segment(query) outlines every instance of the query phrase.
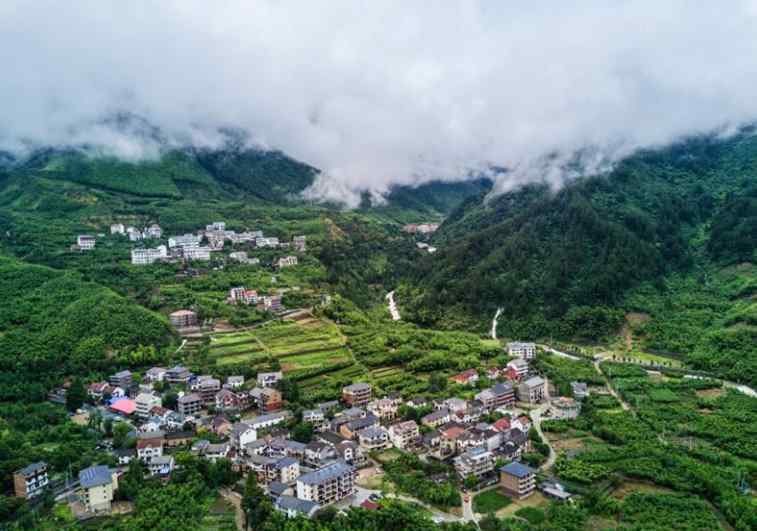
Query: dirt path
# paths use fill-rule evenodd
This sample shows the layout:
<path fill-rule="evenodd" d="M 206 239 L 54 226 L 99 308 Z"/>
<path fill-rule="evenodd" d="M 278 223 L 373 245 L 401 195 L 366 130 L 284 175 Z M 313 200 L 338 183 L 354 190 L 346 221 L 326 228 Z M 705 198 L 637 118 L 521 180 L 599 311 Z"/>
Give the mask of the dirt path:
<path fill-rule="evenodd" d="M 227 488 L 219 489 L 220 494 L 230 503 L 235 507 L 235 520 L 238 531 L 245 531 L 245 515 L 241 505 L 242 498 L 241 495 Z"/>

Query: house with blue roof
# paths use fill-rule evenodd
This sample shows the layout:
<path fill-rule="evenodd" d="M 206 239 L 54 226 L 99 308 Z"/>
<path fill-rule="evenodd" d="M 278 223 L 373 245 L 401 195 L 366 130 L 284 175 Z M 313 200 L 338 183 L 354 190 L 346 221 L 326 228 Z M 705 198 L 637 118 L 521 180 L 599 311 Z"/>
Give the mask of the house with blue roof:
<path fill-rule="evenodd" d="M 98 513 L 109 513 L 114 494 L 118 487 L 116 472 L 103 465 L 99 465 L 86 468 L 80 471 L 79 476 L 81 501 L 89 512 Z"/>
<path fill-rule="evenodd" d="M 511 496 L 515 498 L 522 499 L 528 496 L 535 490 L 536 482 L 536 470 L 517 461 L 514 461 L 500 468 L 500 483 L 503 489 Z"/>

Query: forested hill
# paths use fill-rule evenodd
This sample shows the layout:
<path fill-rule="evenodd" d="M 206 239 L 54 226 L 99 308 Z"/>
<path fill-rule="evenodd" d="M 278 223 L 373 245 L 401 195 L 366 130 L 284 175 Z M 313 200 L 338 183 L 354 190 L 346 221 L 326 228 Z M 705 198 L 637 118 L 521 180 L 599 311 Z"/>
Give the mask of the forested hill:
<path fill-rule="evenodd" d="M 641 310 L 652 294 L 665 295 L 671 275 L 693 275 L 696 284 L 687 290 L 711 290 L 724 266 L 757 261 L 757 136 L 747 131 L 726 140 L 707 137 L 691 139 L 661 150 L 643 151 L 618 164 L 610 174 L 579 179 L 552 193 L 546 186 L 531 185 L 489 200 L 470 198 L 451 214 L 434 239 L 441 251 L 422 260 L 401 292 L 406 314 L 421 322 L 450 324 L 468 321 L 482 327 L 501 306 L 500 333 L 513 337 L 576 337 L 592 340 L 615 333 L 623 323 L 624 311 Z M 742 317 L 728 324 L 736 335 L 757 345 L 757 312 L 752 304 L 755 284 L 750 268 L 742 269 L 738 290 L 732 282 L 725 302 L 747 305 Z M 656 348 L 693 348 L 697 345 L 657 340 Z M 637 291 L 643 288 L 648 296 L 639 298 Z M 757 366 L 757 351 L 751 371 Z"/>

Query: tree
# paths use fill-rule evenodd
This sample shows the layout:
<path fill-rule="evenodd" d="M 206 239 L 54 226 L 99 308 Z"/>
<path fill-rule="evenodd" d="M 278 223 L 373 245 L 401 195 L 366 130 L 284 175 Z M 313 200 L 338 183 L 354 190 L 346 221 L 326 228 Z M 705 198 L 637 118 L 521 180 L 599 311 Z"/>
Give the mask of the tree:
<path fill-rule="evenodd" d="M 137 459 L 133 459 L 129 464 L 127 471 L 123 474 L 119 480 L 118 494 L 122 497 L 129 500 L 134 500 L 140 492 L 144 482 L 144 470 L 141 463 Z"/>
<path fill-rule="evenodd" d="M 465 478 L 464 483 L 464 487 L 468 490 L 472 490 L 476 488 L 479 482 L 478 478 L 473 474 L 470 474 Z"/>
<path fill-rule="evenodd" d="M 304 443 L 308 443 L 312 440 L 313 432 L 313 427 L 311 423 L 301 422 L 294 426 L 291 432 L 292 439 L 298 442 Z"/>
<path fill-rule="evenodd" d="M 113 444 L 114 448 L 126 448 L 128 441 L 128 435 L 131 430 L 131 428 L 127 423 L 123 422 L 118 422 L 113 428 Z"/>
<path fill-rule="evenodd" d="M 262 528 L 273 512 L 272 504 L 262 489 L 257 483 L 256 475 L 253 472 L 247 475 L 242 502 L 242 508 L 245 512 L 246 526 L 247 529 L 257 529 Z"/>
<path fill-rule="evenodd" d="M 444 375 L 437 373 L 433 373 L 429 379 L 429 390 L 434 393 L 444 391 L 447 387 L 448 382 L 446 377 Z"/>
<path fill-rule="evenodd" d="M 66 406 L 69 411 L 75 411 L 82 406 L 87 396 L 82 380 L 79 378 L 74 378 L 66 393 Z"/>
<path fill-rule="evenodd" d="M 282 398 L 287 401 L 291 403 L 296 403 L 300 401 L 301 397 L 300 390 L 298 385 L 295 381 L 288 378 L 282 378 L 278 383 L 278 388 L 282 394 Z"/>

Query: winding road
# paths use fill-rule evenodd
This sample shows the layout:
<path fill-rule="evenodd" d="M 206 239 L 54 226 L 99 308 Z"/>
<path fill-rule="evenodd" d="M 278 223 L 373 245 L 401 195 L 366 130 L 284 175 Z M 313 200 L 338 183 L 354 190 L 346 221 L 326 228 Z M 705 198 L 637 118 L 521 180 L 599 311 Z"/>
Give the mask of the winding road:
<path fill-rule="evenodd" d="M 491 339 L 496 340 L 497 340 L 497 333 L 496 328 L 497 330 L 498 319 L 500 316 L 502 312 L 502 308 L 498 308 L 492 321 L 491 329 L 490 336 L 491 334 Z"/>
<path fill-rule="evenodd" d="M 394 296 L 395 290 L 391 290 L 386 296 L 389 306 L 388 306 L 391 316 L 394 321 L 399 321 L 401 318 Z"/>

